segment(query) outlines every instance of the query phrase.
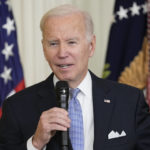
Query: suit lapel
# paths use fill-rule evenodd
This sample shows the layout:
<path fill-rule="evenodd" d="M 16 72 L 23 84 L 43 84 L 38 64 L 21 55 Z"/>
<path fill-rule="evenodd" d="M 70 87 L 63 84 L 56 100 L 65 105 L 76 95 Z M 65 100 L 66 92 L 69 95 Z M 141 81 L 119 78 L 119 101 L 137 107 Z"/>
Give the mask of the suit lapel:
<path fill-rule="evenodd" d="M 53 74 L 51 74 L 44 82 L 42 86 L 39 90 L 38 92 L 38 96 L 37 100 L 38 102 L 37 104 L 39 105 L 37 106 L 40 114 L 44 111 L 56 106 L 56 99 L 54 87 L 53 82 Z"/>
<path fill-rule="evenodd" d="M 95 75 L 91 74 L 92 76 L 93 95 L 94 119 L 94 150 L 98 150 L 103 148 L 103 144 L 108 137 L 108 133 L 109 125 L 112 117 L 112 112 L 114 104 L 113 96 L 111 95 L 110 90 L 111 88 L 106 86 L 102 79 L 97 78 Z"/>

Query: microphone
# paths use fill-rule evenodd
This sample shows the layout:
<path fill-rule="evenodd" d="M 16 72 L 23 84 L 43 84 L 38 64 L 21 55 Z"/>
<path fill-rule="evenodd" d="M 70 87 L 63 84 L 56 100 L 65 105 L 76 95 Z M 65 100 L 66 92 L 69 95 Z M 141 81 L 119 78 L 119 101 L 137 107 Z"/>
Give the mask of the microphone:
<path fill-rule="evenodd" d="M 66 110 L 68 110 L 68 105 L 69 91 L 69 87 L 67 82 L 65 81 L 58 81 L 56 84 L 56 90 L 55 88 L 56 93 L 57 103 L 58 103 L 58 107 L 62 108 Z M 67 131 L 61 131 L 61 144 L 62 150 L 68 150 L 69 148 L 69 132 Z"/>

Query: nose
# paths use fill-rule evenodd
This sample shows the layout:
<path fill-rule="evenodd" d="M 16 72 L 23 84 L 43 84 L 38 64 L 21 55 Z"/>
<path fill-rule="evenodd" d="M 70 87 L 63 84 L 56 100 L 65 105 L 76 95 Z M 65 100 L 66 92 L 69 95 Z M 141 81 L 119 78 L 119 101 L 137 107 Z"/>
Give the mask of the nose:
<path fill-rule="evenodd" d="M 68 55 L 67 46 L 66 48 L 65 44 L 60 44 L 60 46 L 58 52 L 58 57 L 61 58 L 66 58 Z"/>

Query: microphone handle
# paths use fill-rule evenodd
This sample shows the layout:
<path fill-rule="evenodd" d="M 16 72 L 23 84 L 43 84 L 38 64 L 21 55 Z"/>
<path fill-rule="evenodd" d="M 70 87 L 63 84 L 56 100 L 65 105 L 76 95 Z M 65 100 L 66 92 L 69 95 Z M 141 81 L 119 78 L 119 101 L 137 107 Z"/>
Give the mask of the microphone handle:
<path fill-rule="evenodd" d="M 62 131 L 61 134 L 62 137 L 61 140 L 62 147 L 61 145 L 62 149 L 63 150 L 69 150 L 68 136 L 68 134 L 69 136 L 68 131 Z"/>
<path fill-rule="evenodd" d="M 69 146 L 62 146 L 62 150 L 69 150 L 68 147 Z"/>
<path fill-rule="evenodd" d="M 62 150 L 69 150 L 68 146 L 69 148 L 69 134 L 68 130 L 66 131 L 61 131 L 61 144 Z M 66 101 L 67 97 L 67 95 L 66 94 L 62 94 L 61 96 L 60 94 L 61 104 L 60 102 L 60 107 L 65 109 L 66 111 L 68 108 L 68 101 Z"/>

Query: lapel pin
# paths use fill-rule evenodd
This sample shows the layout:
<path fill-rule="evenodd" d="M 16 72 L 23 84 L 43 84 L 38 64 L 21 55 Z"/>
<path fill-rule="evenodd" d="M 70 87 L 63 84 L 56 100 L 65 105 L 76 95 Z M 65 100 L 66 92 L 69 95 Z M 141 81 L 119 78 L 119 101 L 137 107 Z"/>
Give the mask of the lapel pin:
<path fill-rule="evenodd" d="M 105 104 L 106 103 L 110 103 L 111 101 L 108 99 L 104 99 Z"/>

